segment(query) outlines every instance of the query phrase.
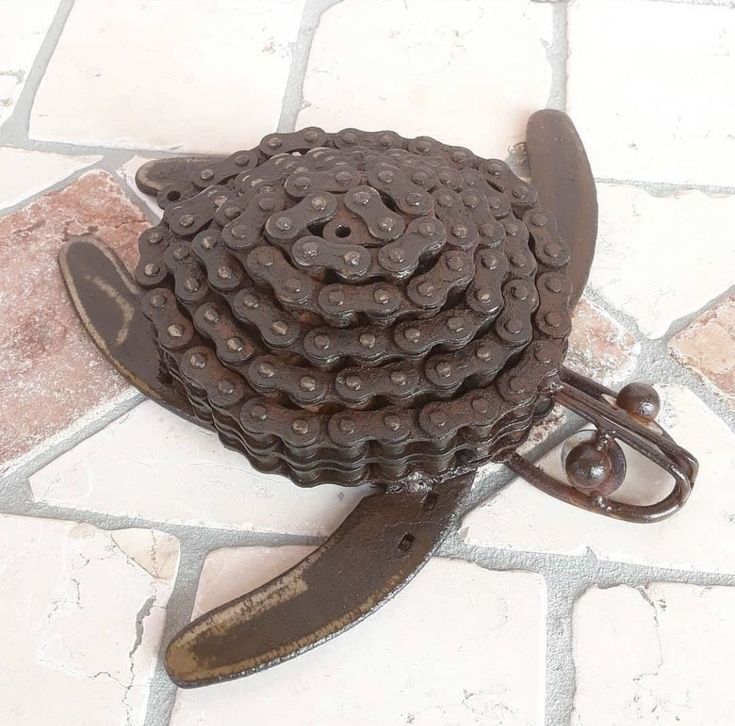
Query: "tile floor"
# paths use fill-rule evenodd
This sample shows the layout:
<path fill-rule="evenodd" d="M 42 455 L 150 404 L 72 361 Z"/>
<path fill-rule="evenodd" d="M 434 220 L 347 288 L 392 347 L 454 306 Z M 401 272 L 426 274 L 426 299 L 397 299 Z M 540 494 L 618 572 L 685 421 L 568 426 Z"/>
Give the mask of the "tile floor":
<path fill-rule="evenodd" d="M 728 725 L 735 722 L 734 651 L 735 616 L 735 335 L 735 100 L 735 6 L 731 0 L 464 0 L 230 0 L 33 0 L 0 0 L 0 383 L 0 652 L 0 723 L 4 725 L 190 726 L 214 723 L 463 726 L 476 723 L 512 726 Z M 160 153 L 221 152 L 250 147 L 265 133 L 304 126 L 394 128 L 405 135 L 426 133 L 523 166 L 524 125 L 529 113 L 546 105 L 570 112 L 584 140 L 599 184 L 600 235 L 589 288 L 576 313 L 568 365 L 616 387 L 640 378 L 658 385 L 665 401 L 661 420 L 702 463 L 697 488 L 682 514 L 658 525 L 635 526 L 602 519 L 551 500 L 497 466 L 483 468 L 462 523 L 416 580 L 374 617 L 323 647 L 268 672 L 216 688 L 179 692 L 164 675 L 160 646 L 193 616 L 261 583 L 300 560 L 337 526 L 366 492 L 327 486 L 307 491 L 256 473 L 211 435 L 140 399 L 87 341 L 64 294 L 54 258 L 65 238 L 90 232 L 114 246 L 129 265 L 135 261 L 137 236 L 158 214 L 132 185 L 137 166 Z M 577 424 L 554 412 L 523 448 L 531 457 L 558 468 L 558 446 Z M 632 457 L 629 470 L 655 495 L 665 484 L 656 471 Z"/>

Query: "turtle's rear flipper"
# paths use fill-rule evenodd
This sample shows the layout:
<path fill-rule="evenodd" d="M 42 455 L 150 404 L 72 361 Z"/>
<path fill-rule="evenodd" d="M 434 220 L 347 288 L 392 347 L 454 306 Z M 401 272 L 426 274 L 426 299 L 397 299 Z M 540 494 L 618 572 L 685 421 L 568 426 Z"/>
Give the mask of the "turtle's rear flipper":
<path fill-rule="evenodd" d="M 161 377 L 157 346 L 147 321 L 144 317 L 140 305 L 142 291 L 114 252 L 97 240 L 90 238 L 77 238 L 69 242 L 58 255 L 62 275 L 74 305 L 85 328 L 99 348 L 121 374 L 144 394 L 178 414 L 199 423 L 187 399 L 174 386 L 172 382 Z"/>
<path fill-rule="evenodd" d="M 193 174 L 200 171 L 210 165 L 216 163 L 225 157 L 215 156 L 187 156 L 152 160 L 144 164 L 137 170 L 135 178 L 136 184 L 142 192 L 151 196 L 157 196 L 164 188 L 170 188 L 174 185 L 185 184 L 189 183 Z M 173 199 L 169 201 L 179 201 Z"/>
<path fill-rule="evenodd" d="M 571 255 L 568 275 L 572 284 L 570 308 L 574 308 L 586 285 L 594 254 L 598 220 L 597 196 L 594 180 L 583 144 L 570 118 L 564 113 L 551 109 L 545 109 L 536 112 L 529 118 L 526 131 L 526 146 L 533 185 L 538 191 L 540 205 L 554 213 L 560 235 L 569 247 Z"/>
<path fill-rule="evenodd" d="M 244 676 L 280 663 L 330 639 L 363 619 L 403 587 L 426 562 L 453 526 L 474 478 L 474 472 L 447 479 L 430 492 L 404 492 L 388 495 L 377 495 L 365 498 L 325 543 L 292 569 L 250 593 L 207 613 L 190 624 L 175 637 L 167 649 L 165 664 L 171 679 L 180 687 L 195 687 Z"/>

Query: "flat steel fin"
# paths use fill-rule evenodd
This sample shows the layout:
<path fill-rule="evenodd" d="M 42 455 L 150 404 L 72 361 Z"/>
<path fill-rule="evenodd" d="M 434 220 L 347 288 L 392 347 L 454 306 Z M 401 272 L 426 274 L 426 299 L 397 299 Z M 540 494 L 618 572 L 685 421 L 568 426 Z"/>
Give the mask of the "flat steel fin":
<path fill-rule="evenodd" d="M 526 134 L 526 146 L 530 167 L 532 183 L 538 192 L 540 204 L 554 213 L 560 234 L 570 248 L 571 256 L 568 275 L 572 284 L 570 307 L 574 308 L 586 285 L 594 255 L 598 223 L 598 210 L 595 183 L 587 156 L 581 140 L 570 118 L 562 112 L 551 109 L 544 109 L 534 113 L 528 120 Z"/>
<path fill-rule="evenodd" d="M 167 647 L 165 666 L 172 680 L 181 687 L 195 687 L 245 676 L 285 661 L 332 638 L 366 617 L 402 588 L 426 562 L 453 526 L 474 479 L 474 472 L 447 479 L 430 492 L 379 494 L 365 498 L 326 542 L 296 566 L 257 589 L 198 618 L 181 631 Z"/>
<path fill-rule="evenodd" d="M 186 397 L 175 388 L 172 382 L 162 379 L 159 364 L 159 354 L 154 337 L 140 307 L 141 290 L 117 255 L 104 244 L 92 238 L 76 238 L 67 243 L 58 256 L 61 273 L 73 303 L 85 328 L 98 347 L 121 374 L 142 393 L 180 415 L 201 425 Z"/>

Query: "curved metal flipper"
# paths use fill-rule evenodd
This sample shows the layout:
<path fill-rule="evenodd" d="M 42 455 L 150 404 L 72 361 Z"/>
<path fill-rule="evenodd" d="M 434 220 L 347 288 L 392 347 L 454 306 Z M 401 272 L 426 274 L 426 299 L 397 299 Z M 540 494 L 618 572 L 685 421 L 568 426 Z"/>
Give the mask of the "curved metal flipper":
<path fill-rule="evenodd" d="M 137 171 L 135 177 L 136 184 L 143 193 L 156 197 L 164 188 L 181 183 L 188 183 L 193 174 L 226 157 L 219 156 L 188 156 L 186 157 L 176 157 L 152 160 L 142 165 Z"/>
<path fill-rule="evenodd" d="M 562 112 L 550 108 L 535 112 L 528 120 L 526 134 L 526 146 L 530 167 L 532 182 L 538 191 L 540 204 L 554 213 L 560 235 L 570 248 L 571 258 L 568 274 L 572 284 L 570 307 L 574 308 L 586 285 L 594 254 L 598 222 L 598 213 L 596 189 L 588 159 L 581 140 L 570 118 Z"/>
<path fill-rule="evenodd" d="M 60 269 L 71 298 L 83 325 L 98 347 L 125 378 L 147 396 L 177 413 L 201 425 L 185 396 L 176 389 L 170 381 L 161 379 L 157 346 L 140 306 L 141 290 L 117 255 L 105 245 L 91 238 L 78 238 L 69 242 L 59 253 Z"/>
<path fill-rule="evenodd" d="M 426 562 L 453 526 L 474 478 L 473 472 L 448 479 L 431 492 L 382 494 L 365 498 L 325 543 L 292 569 L 252 592 L 204 615 L 191 623 L 174 638 L 166 651 L 165 666 L 172 680 L 181 687 L 194 687 L 245 676 L 289 659 L 336 636 L 374 611 L 404 586 Z"/>

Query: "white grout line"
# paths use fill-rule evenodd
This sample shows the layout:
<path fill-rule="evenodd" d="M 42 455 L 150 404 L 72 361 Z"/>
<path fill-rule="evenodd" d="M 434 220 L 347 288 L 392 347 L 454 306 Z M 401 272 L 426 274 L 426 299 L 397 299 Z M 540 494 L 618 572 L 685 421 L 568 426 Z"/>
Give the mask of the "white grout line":
<path fill-rule="evenodd" d="M 290 132 L 295 130 L 299 112 L 305 107 L 304 93 L 303 89 L 312 43 L 323 14 L 332 7 L 339 4 L 342 0 L 306 0 L 296 41 L 292 48 L 292 59 L 290 71 L 283 97 L 280 117 L 277 129 L 280 132 Z"/>
<path fill-rule="evenodd" d="M 545 107 L 566 111 L 567 101 L 566 97 L 567 89 L 567 64 L 569 49 L 567 31 L 567 18 L 568 8 L 566 3 L 555 3 L 552 8 L 552 44 L 546 47 L 547 59 L 551 67 L 552 75 L 549 94 Z"/>
<path fill-rule="evenodd" d="M 51 23 L 24 83 L 21 93 L 10 117 L 3 125 L 0 131 L 0 145 L 14 145 L 17 139 L 27 144 L 31 112 L 37 91 L 63 31 L 65 25 L 73 6 L 73 0 L 61 0 L 56 13 Z"/>

